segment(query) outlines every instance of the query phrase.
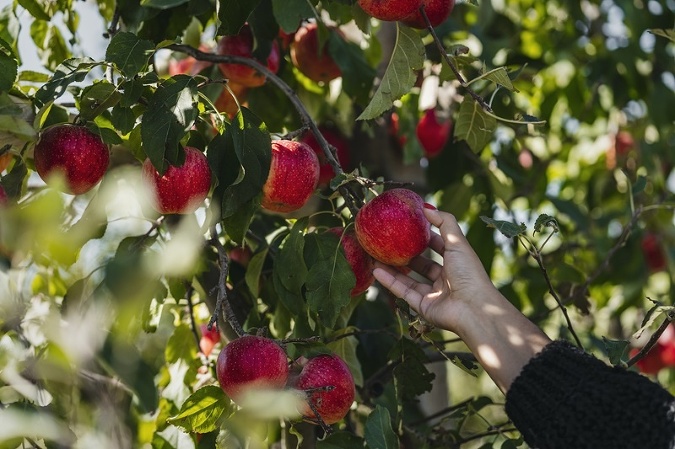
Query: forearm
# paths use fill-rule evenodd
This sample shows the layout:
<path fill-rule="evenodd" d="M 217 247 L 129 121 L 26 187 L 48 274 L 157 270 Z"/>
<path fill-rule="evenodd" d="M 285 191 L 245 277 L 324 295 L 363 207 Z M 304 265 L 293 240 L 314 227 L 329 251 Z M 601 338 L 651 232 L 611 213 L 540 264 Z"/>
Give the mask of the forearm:
<path fill-rule="evenodd" d="M 528 319 L 495 289 L 489 293 L 489 297 L 484 301 L 472 301 L 475 307 L 466 313 L 462 327 L 458 331 L 459 335 L 472 352 L 488 374 L 502 391 L 506 392 L 523 367 L 551 341 L 537 326 Z"/>

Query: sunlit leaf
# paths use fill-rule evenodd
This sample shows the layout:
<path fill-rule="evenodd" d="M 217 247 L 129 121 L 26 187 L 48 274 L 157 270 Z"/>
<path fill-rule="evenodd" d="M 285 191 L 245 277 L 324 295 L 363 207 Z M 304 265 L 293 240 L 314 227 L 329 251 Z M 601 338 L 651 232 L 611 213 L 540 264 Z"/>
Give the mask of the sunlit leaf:
<path fill-rule="evenodd" d="M 485 111 L 480 104 L 475 101 L 470 97 L 466 95 L 460 107 L 459 116 L 455 125 L 455 138 L 466 141 L 470 147 L 475 152 L 480 152 L 489 143 L 496 128 L 496 119 Z"/>
<path fill-rule="evenodd" d="M 481 216 L 481 220 L 487 224 L 488 226 L 496 229 L 500 232 L 507 237 L 512 238 L 521 235 L 525 234 L 527 228 L 523 222 L 519 225 L 511 222 L 500 220 L 495 220 L 489 217 Z"/>
<path fill-rule="evenodd" d="M 168 422 L 172 424 L 180 427 L 191 433 L 207 433 L 217 429 L 222 416 L 229 411 L 229 406 L 230 402 L 220 387 L 212 385 L 207 385 L 194 392 L 183 404 L 178 414 L 169 418 Z"/>
<path fill-rule="evenodd" d="M 106 61 L 110 62 L 116 65 L 119 70 L 129 77 L 130 77 L 142 70 L 146 65 L 151 54 L 154 49 L 154 45 L 151 41 L 138 38 L 134 33 L 128 32 L 118 32 L 111 40 L 106 51 Z"/>

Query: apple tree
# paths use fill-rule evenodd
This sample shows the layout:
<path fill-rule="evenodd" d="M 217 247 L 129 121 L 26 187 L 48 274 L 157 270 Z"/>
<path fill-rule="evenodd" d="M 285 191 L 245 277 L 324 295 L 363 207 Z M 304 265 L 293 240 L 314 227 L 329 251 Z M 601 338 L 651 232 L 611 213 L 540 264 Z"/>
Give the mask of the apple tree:
<path fill-rule="evenodd" d="M 412 246 L 425 247 L 429 237 L 387 210 L 369 214 L 355 227 L 356 215 L 384 192 L 404 191 L 418 217 L 423 203 L 454 214 L 500 291 L 553 338 L 566 338 L 610 363 L 642 371 L 675 393 L 675 288 L 674 168 L 675 154 L 675 7 L 672 0 L 629 1 L 431 0 L 99 0 L 95 2 L 17 0 L 0 8 L 0 445 L 4 447 L 138 447 L 459 448 L 526 447 L 503 411 L 503 398 L 454 334 L 430 326 L 372 280 L 373 247 L 386 257 Z M 392 239 L 362 236 L 388 226 L 392 227 Z M 91 39 L 102 43 L 99 55 L 84 50 Z M 30 58 L 39 60 L 39 69 L 25 66 Z M 409 255 L 388 262 L 405 266 Z"/>

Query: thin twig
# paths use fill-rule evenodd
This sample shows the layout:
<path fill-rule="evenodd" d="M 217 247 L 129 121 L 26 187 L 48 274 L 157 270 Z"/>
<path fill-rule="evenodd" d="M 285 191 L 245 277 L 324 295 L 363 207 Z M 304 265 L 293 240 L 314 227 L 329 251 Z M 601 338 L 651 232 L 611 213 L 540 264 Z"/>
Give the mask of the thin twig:
<path fill-rule="evenodd" d="M 211 330 L 214 323 L 216 323 L 218 318 L 223 312 L 226 320 L 238 336 L 244 335 L 245 331 L 238 321 L 229 301 L 227 290 L 227 280 L 229 269 L 229 261 L 226 250 L 220 241 L 216 230 L 212 228 L 210 241 L 212 246 L 217 249 L 220 268 L 220 274 L 217 289 L 217 296 L 215 308 L 208 324 L 208 329 Z"/>
<path fill-rule="evenodd" d="M 424 19 L 428 30 L 432 36 L 435 43 L 440 53 L 451 69 L 456 78 L 460 84 L 470 95 L 477 102 L 478 102 L 485 111 L 492 112 L 492 108 L 485 102 L 485 100 L 469 87 L 467 83 L 455 65 L 450 58 L 441 41 L 430 22 L 425 10 L 424 5 L 419 8 L 420 13 Z"/>
<path fill-rule="evenodd" d="M 649 353 L 649 352 L 657 343 L 660 337 L 665 331 L 675 318 L 675 315 L 668 313 L 667 317 L 664 321 L 659 327 L 652 335 L 648 341 L 645 346 L 642 347 L 638 353 L 626 362 L 627 368 L 633 365 Z"/>
<path fill-rule="evenodd" d="M 192 296 L 194 292 L 194 288 L 191 283 L 185 281 L 186 293 L 186 298 L 188 305 L 188 313 L 190 320 L 192 331 L 196 341 L 198 352 L 201 352 L 201 347 L 200 342 L 201 338 L 198 332 L 193 310 L 194 306 L 192 300 Z"/>

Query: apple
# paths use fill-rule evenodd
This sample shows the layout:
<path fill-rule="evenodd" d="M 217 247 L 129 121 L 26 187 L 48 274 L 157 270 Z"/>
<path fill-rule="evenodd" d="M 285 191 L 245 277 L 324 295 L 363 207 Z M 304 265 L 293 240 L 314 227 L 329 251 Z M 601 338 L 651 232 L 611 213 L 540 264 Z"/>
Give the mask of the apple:
<path fill-rule="evenodd" d="M 623 156 L 629 153 L 631 150 L 635 148 L 635 142 L 631 134 L 627 131 L 620 131 L 616 134 L 615 139 L 614 147 L 617 156 Z"/>
<path fill-rule="evenodd" d="M 443 123 L 439 123 L 435 110 L 432 108 L 426 110 L 416 127 L 416 134 L 427 158 L 432 158 L 438 156 L 444 147 L 449 137 L 452 127 L 452 122 L 448 121 Z"/>
<path fill-rule="evenodd" d="M 225 36 L 220 39 L 217 48 L 217 53 L 221 55 L 229 55 L 253 58 L 254 38 L 253 34 L 249 25 L 245 24 L 240 31 L 238 35 L 230 36 Z M 218 65 L 224 77 L 230 81 L 248 87 L 257 87 L 263 85 L 266 80 L 266 76 L 258 72 L 254 68 L 240 64 L 234 64 L 222 63 Z M 274 73 L 278 72 L 280 61 L 280 55 L 277 42 L 274 41 L 266 62 L 268 69 Z"/>
<path fill-rule="evenodd" d="M 436 27 L 445 21 L 452 11 L 455 4 L 455 0 L 423 0 L 422 3 L 424 5 L 426 14 L 432 27 Z M 419 10 L 413 11 L 413 13 L 401 20 L 405 24 L 411 27 L 419 29 L 423 29 L 427 27 L 425 20 Z"/>
<path fill-rule="evenodd" d="M 213 348 L 220 340 L 220 334 L 215 323 L 209 331 L 207 323 L 202 323 L 200 327 L 201 334 L 199 346 L 203 354 L 207 356 L 211 353 Z"/>
<path fill-rule="evenodd" d="M 328 51 L 327 41 L 320 49 L 318 26 L 316 23 L 309 23 L 298 30 L 291 45 L 290 52 L 292 62 L 302 73 L 310 79 L 317 82 L 328 82 L 341 76 L 341 71 Z"/>
<path fill-rule="evenodd" d="M 423 0 L 358 0 L 358 4 L 365 13 L 374 18 L 385 21 L 396 21 L 404 19 L 410 15 L 421 6 Z"/>
<path fill-rule="evenodd" d="M 317 155 L 310 146 L 302 142 L 286 140 L 272 141 L 272 150 L 271 163 L 268 177 L 263 187 L 263 194 L 261 203 L 262 207 L 270 211 L 285 213 L 295 211 L 304 205 L 310 197 L 318 185 L 320 168 Z"/>
<path fill-rule="evenodd" d="M 323 150 L 320 146 L 314 134 L 312 131 L 305 133 L 301 141 L 311 147 L 317 155 L 320 166 L 319 180 L 318 185 L 321 187 L 327 186 L 335 175 L 333 168 L 328 161 Z M 335 129 L 320 125 L 319 130 L 328 143 L 336 148 L 338 162 L 343 169 L 349 166 L 350 159 L 349 146 L 347 141 L 340 132 Z"/>
<path fill-rule="evenodd" d="M 356 282 L 350 293 L 352 297 L 357 296 L 366 291 L 375 280 L 372 273 L 374 266 L 374 262 L 372 258 L 361 246 L 353 230 L 349 230 L 345 232 L 345 229 L 341 227 L 335 227 L 327 230 L 341 238 L 340 242 L 347 260 L 356 278 Z"/>
<path fill-rule="evenodd" d="M 155 201 L 154 205 L 157 211 L 163 214 L 188 214 L 194 212 L 208 195 L 211 185 L 211 173 L 206 156 L 196 148 L 190 147 L 185 147 L 185 163 L 181 166 L 170 166 L 163 175 L 159 174 L 149 159 L 145 160 L 142 167 L 142 176 L 153 193 Z"/>
<path fill-rule="evenodd" d="M 418 194 L 410 190 L 402 188 L 396 188 L 384 192 L 365 204 L 358 212 L 355 219 L 355 232 L 361 246 L 374 258 L 382 263 L 394 266 L 406 266 L 412 258 L 420 254 L 427 248 L 430 238 L 430 224 L 423 213 L 424 201 Z"/>
<path fill-rule="evenodd" d="M 216 372 L 219 383 L 224 392 L 235 402 L 240 402 L 247 392 L 262 389 L 283 389 L 287 382 L 289 373 L 288 361 L 286 353 L 274 340 L 264 337 L 252 335 L 245 335 L 230 342 L 222 349 L 217 359 Z"/>
<path fill-rule="evenodd" d="M 213 63 L 206 61 L 201 61 L 189 56 L 179 59 L 170 59 L 168 66 L 168 73 L 172 76 L 180 74 L 196 75 L 206 68 L 211 66 Z M 203 44 L 199 46 L 199 50 L 205 52 L 209 52 L 212 50 L 207 46 Z"/>
<path fill-rule="evenodd" d="M 251 258 L 253 257 L 253 253 L 249 247 L 236 246 L 229 251 L 229 256 L 231 261 L 237 263 L 245 268 L 247 267 L 250 262 Z"/>
<path fill-rule="evenodd" d="M 220 96 L 215 101 L 214 105 L 219 112 L 228 114 L 226 115 L 231 119 L 238 113 L 239 107 L 244 101 L 248 92 L 248 87 L 232 82 L 227 82 L 230 89 L 224 88 Z"/>
<path fill-rule="evenodd" d="M 291 386 L 296 389 L 305 392 L 307 404 L 301 411 L 302 415 L 308 420 L 317 421 L 317 416 L 309 405 L 311 403 L 325 424 L 334 424 L 346 416 L 354 400 L 355 394 L 354 379 L 346 363 L 336 355 L 322 354 L 309 359 L 296 379 L 294 379 Z"/>
<path fill-rule="evenodd" d="M 34 159 L 35 167 L 40 177 L 45 181 L 53 174 L 60 173 L 65 177 L 66 187 L 69 193 L 76 194 L 82 194 L 93 188 L 102 178 L 108 167 L 110 159 L 110 153 L 108 148 L 99 136 L 83 126 L 68 124 L 60 124 L 49 127 L 42 132 L 34 150 Z"/>
<path fill-rule="evenodd" d="M 407 135 L 400 135 L 400 118 L 397 112 L 393 112 L 390 117 L 390 120 L 388 129 L 389 135 L 395 138 L 400 147 L 402 147 L 406 144 L 407 140 Z"/>
<path fill-rule="evenodd" d="M 647 233 L 643 238 L 641 242 L 641 247 L 647 266 L 651 272 L 656 272 L 664 270 L 667 265 L 667 263 L 663 248 L 660 245 L 658 236 L 653 233 Z"/>

